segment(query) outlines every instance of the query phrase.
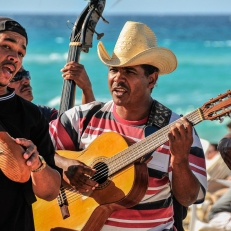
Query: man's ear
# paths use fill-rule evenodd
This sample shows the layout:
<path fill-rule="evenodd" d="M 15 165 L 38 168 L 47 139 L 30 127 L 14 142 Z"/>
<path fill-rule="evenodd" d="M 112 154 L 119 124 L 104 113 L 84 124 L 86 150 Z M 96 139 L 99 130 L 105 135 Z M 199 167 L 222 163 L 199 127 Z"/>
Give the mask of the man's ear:
<path fill-rule="evenodd" d="M 150 74 L 148 78 L 149 78 L 149 86 L 150 88 L 154 88 L 155 84 L 156 85 L 158 78 L 158 74 L 159 73 L 155 72 L 151 74 Z"/>

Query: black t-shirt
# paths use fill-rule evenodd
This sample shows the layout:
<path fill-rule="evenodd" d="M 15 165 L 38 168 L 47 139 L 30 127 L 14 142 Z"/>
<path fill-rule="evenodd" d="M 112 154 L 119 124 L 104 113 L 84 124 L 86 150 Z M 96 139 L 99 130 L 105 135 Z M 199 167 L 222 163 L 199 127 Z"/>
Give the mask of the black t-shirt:
<path fill-rule="evenodd" d="M 57 109 L 42 105 L 37 105 L 39 109 L 48 121 L 49 122 L 57 118 L 58 114 L 58 110 Z"/>
<path fill-rule="evenodd" d="M 11 89 L 9 94 L 0 97 L 0 122 L 8 133 L 15 138 L 25 138 L 31 140 L 36 145 L 40 155 L 42 155 L 46 161 L 48 165 L 55 168 L 54 157 L 54 149 L 49 135 L 48 126 L 49 126 L 47 121 L 41 113 L 36 105 L 23 99 L 15 94 Z M 34 231 L 34 226 L 31 202 L 33 201 L 33 194 L 31 182 L 31 178 L 27 183 L 20 183 L 14 182 L 9 179 L 0 170 L 0 180 L 1 184 L 0 195 L 0 231 Z"/>

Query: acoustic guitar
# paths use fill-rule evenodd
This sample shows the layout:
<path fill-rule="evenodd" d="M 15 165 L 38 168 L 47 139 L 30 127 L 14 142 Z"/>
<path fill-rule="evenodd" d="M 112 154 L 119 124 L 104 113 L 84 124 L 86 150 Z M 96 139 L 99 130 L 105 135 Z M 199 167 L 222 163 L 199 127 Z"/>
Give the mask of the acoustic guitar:
<path fill-rule="evenodd" d="M 46 231 L 50 230 L 61 231 L 75 230 L 82 231 L 99 231 L 112 212 L 116 210 L 131 207 L 139 203 L 145 194 L 148 183 L 148 176 L 146 164 L 140 162 L 141 158 L 152 152 L 168 140 L 168 132 L 173 124 L 180 120 L 177 120 L 172 123 L 155 132 L 139 142 L 129 146 L 124 138 L 120 135 L 113 132 L 103 133 L 84 150 L 79 152 L 64 150 L 58 150 L 57 154 L 73 159 L 77 159 L 98 170 L 92 179 L 99 183 L 99 187 L 91 193 L 79 193 L 68 185 L 63 185 L 62 191 L 57 199 L 50 202 L 40 201 L 33 204 L 35 221 L 35 226 L 37 231 Z M 226 116 L 231 116 L 231 90 L 230 90 L 205 103 L 202 107 L 198 108 L 185 116 L 193 125 L 195 125 L 205 120 L 221 120 Z M 66 217 L 62 216 L 62 206 L 65 206 L 66 212 Z"/>

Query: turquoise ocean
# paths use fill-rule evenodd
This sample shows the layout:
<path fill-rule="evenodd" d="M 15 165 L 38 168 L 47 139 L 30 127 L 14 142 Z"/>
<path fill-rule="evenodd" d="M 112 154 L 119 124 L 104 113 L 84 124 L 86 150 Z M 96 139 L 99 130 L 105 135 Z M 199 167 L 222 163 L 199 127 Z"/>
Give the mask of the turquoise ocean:
<path fill-rule="evenodd" d="M 178 67 L 173 73 L 159 77 L 158 83 L 152 94 L 153 97 L 167 106 L 177 113 L 185 115 L 190 112 L 200 107 L 209 100 L 216 97 L 231 88 L 231 15 L 223 16 L 176 16 L 112 15 L 103 15 L 109 21 L 109 25 L 100 20 L 96 27 L 96 31 L 100 33 L 104 33 L 104 37 L 101 39 L 109 52 L 111 54 L 119 34 L 125 22 L 129 20 L 143 22 L 153 29 L 157 37 L 159 46 L 167 47 L 174 52 L 178 60 Z M 24 59 L 24 67 L 30 71 L 32 78 L 31 82 L 34 94 L 34 103 L 46 105 L 59 108 L 59 104 L 63 81 L 60 70 L 66 62 L 69 48 L 69 40 L 73 24 L 79 15 L 24 15 L 8 14 L 7 16 L 11 17 L 17 20 L 27 29 L 29 41 L 26 57 Z M 80 59 L 80 63 L 84 65 L 92 82 L 94 92 L 97 100 L 106 101 L 111 99 L 107 83 L 107 67 L 102 64 L 98 57 L 96 48 L 98 42 L 95 35 L 93 41 L 93 46 L 88 53 L 81 53 Z M 216 121 L 204 121 L 195 126 L 200 137 L 211 142 L 218 142 L 220 138 L 228 132 L 226 125 L 231 119 L 225 118 L 223 123 Z M 78 88 L 76 91 L 76 104 L 79 104 L 81 100 L 81 92 Z"/>

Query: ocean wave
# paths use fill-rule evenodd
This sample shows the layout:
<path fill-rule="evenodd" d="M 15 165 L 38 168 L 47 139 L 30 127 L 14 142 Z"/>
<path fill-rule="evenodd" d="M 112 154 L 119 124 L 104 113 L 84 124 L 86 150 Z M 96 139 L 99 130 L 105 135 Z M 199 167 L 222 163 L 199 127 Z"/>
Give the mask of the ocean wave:
<path fill-rule="evenodd" d="M 205 41 L 204 43 L 205 47 L 231 47 L 231 40 L 228 40 L 224 41 Z"/>
<path fill-rule="evenodd" d="M 225 66 L 230 67 L 231 61 L 231 56 L 226 54 L 227 55 L 218 55 L 212 54 L 214 55 L 202 55 L 198 56 L 194 59 L 193 60 L 191 56 L 178 56 L 179 65 L 186 65 L 184 64 L 191 65 L 195 65 L 202 66 L 206 65 L 213 66 Z"/>
<path fill-rule="evenodd" d="M 27 63 L 38 63 L 43 64 L 54 63 L 66 61 L 68 56 L 68 52 L 67 54 L 66 52 L 62 54 L 58 53 L 52 53 L 48 54 L 42 53 L 44 54 L 28 54 L 25 59 Z"/>
<path fill-rule="evenodd" d="M 62 37 L 56 37 L 55 40 L 56 43 L 59 44 L 60 44 L 64 43 L 65 39 Z"/>
<path fill-rule="evenodd" d="M 54 63 L 61 62 L 65 61 L 66 62 L 68 58 L 68 52 L 60 53 L 56 52 L 50 53 L 48 54 L 44 52 L 45 53 L 28 53 L 25 58 L 25 62 L 30 63 L 38 63 L 42 64 L 46 63 Z M 82 53 L 81 57 L 81 61 L 82 61 L 86 59 L 90 60 L 93 59 L 97 59 L 98 61 L 98 56 L 94 54 L 93 55 L 89 54 Z"/>
<path fill-rule="evenodd" d="M 46 105 L 50 107 L 52 107 L 58 109 L 60 105 L 61 95 L 59 95 L 48 101 Z M 97 97 L 97 101 L 103 102 L 107 102 L 111 100 L 111 98 L 107 97 L 109 98 L 105 97 Z M 81 99 L 76 99 L 75 104 L 76 105 L 81 105 L 82 103 Z"/>

